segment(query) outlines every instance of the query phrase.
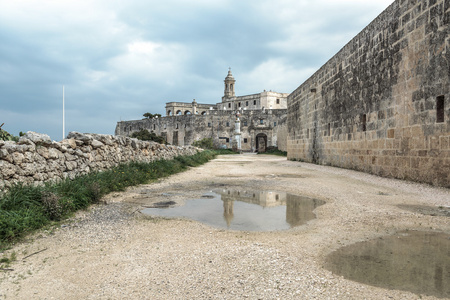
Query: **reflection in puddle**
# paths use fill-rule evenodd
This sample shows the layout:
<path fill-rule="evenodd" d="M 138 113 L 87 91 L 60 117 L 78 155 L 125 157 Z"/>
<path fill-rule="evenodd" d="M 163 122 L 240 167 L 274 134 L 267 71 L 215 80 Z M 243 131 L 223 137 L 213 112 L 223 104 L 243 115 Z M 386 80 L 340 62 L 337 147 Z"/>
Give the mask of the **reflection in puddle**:
<path fill-rule="evenodd" d="M 450 297 L 450 235 L 442 233 L 430 232 L 402 232 L 395 235 L 369 241 L 358 243 L 338 249 L 327 258 L 326 267 L 334 273 L 341 275 L 348 279 L 371 285 L 385 288 L 409 291 L 418 294 L 424 294 L 439 297 Z"/>
<path fill-rule="evenodd" d="M 185 205 L 166 209 L 152 208 L 143 209 L 142 213 L 149 215 L 156 215 L 166 217 L 184 217 L 198 221 L 216 227 L 235 230 L 260 231 L 282 230 L 305 224 L 310 220 L 315 218 L 313 211 L 315 208 L 325 203 L 324 201 L 310 198 L 293 195 L 281 192 L 251 192 L 236 190 L 221 189 L 205 194 L 200 199 L 186 200 Z"/>

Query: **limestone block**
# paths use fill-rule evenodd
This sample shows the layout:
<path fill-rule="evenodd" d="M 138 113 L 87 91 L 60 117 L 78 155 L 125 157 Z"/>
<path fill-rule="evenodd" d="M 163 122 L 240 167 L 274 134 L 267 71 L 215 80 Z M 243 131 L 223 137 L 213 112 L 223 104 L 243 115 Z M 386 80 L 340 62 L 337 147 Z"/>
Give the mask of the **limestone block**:
<path fill-rule="evenodd" d="M 49 148 L 48 151 L 48 159 L 57 159 L 61 156 L 63 155 L 60 151 L 54 148 Z"/>
<path fill-rule="evenodd" d="M 16 144 L 21 145 L 28 145 L 35 146 L 35 143 L 32 141 L 26 138 L 22 137 L 18 140 L 20 141 Z"/>
<path fill-rule="evenodd" d="M 111 146 L 113 145 L 113 141 L 111 135 L 98 135 L 98 138 L 97 139 L 101 142 L 106 145 Z"/>
<path fill-rule="evenodd" d="M 131 138 L 131 147 L 134 149 L 139 149 L 139 144 L 138 140 L 133 138 L 132 140 Z"/>
<path fill-rule="evenodd" d="M 75 149 L 77 148 L 77 144 L 75 139 L 65 139 L 61 141 L 61 145 L 63 145 L 68 148 L 70 147 L 71 149 Z"/>
<path fill-rule="evenodd" d="M 19 142 L 23 141 L 27 139 L 31 141 L 35 144 L 44 145 L 48 145 L 52 144 L 52 140 L 51 139 L 48 135 L 34 132 L 30 131 L 29 130 L 26 134 L 19 139 Z"/>
<path fill-rule="evenodd" d="M 23 163 L 21 166 L 23 172 L 22 174 L 26 176 L 31 176 L 37 173 L 36 165 L 33 163 Z"/>
<path fill-rule="evenodd" d="M 75 170 L 77 166 L 77 162 L 73 161 L 67 161 L 65 162 L 66 168 L 66 169 L 70 171 Z"/>
<path fill-rule="evenodd" d="M 11 156 L 7 150 L 8 149 L 0 149 L 0 159 L 5 160 L 11 163 L 13 162 L 12 156 Z"/>
<path fill-rule="evenodd" d="M 66 161 L 74 161 L 76 160 L 76 156 L 73 155 L 68 153 L 64 153 L 64 158 L 65 156 Z"/>
<path fill-rule="evenodd" d="M 24 154 L 23 154 L 19 152 L 15 152 L 11 154 L 13 161 L 16 165 L 20 165 L 24 160 Z"/>
<path fill-rule="evenodd" d="M 37 149 L 36 150 L 39 155 L 44 158 L 47 159 L 49 158 L 49 152 L 48 148 L 44 147 L 37 147 Z"/>
<path fill-rule="evenodd" d="M 6 179 L 13 176 L 13 175 L 17 173 L 17 171 L 18 167 L 13 164 L 6 161 L 0 161 L 0 171 L 5 179 Z"/>
<path fill-rule="evenodd" d="M 94 150 L 95 149 L 100 148 L 104 146 L 105 145 L 101 142 L 97 140 L 92 140 L 91 144 Z"/>
<path fill-rule="evenodd" d="M 36 158 L 35 157 L 36 153 L 29 152 L 25 152 L 24 155 L 24 162 L 26 163 L 30 163 L 35 162 Z"/>
<path fill-rule="evenodd" d="M 64 153 L 68 152 L 68 151 L 70 148 L 65 145 L 61 145 L 60 150 L 63 154 Z"/>
<path fill-rule="evenodd" d="M 77 144 L 78 146 L 78 141 L 80 141 L 84 143 L 85 144 L 89 144 L 91 143 L 93 139 L 90 135 L 77 132 L 70 132 L 67 137 L 67 139 L 73 139 L 77 140 Z"/>

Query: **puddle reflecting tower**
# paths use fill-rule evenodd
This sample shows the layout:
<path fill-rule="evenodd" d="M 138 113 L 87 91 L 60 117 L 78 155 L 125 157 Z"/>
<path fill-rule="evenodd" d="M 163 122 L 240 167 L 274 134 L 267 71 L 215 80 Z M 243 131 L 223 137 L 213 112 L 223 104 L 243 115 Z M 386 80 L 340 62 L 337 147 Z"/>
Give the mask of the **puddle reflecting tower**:
<path fill-rule="evenodd" d="M 232 221 L 234 217 L 234 213 L 233 209 L 234 205 L 234 201 L 232 200 L 223 200 L 224 213 L 223 214 L 225 220 L 227 224 L 227 227 L 230 227 L 231 221 Z"/>

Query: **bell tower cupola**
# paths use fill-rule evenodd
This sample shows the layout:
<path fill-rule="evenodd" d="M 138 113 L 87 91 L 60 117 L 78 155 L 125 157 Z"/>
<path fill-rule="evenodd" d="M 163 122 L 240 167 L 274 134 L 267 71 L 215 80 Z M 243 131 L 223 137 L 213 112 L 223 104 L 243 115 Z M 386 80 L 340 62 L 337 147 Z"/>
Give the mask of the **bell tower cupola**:
<path fill-rule="evenodd" d="M 230 98 L 235 97 L 235 89 L 234 91 L 235 85 L 235 80 L 231 72 L 231 68 L 230 68 L 226 77 L 224 81 L 225 85 L 224 93 L 224 97 L 222 98 L 226 99 Z"/>

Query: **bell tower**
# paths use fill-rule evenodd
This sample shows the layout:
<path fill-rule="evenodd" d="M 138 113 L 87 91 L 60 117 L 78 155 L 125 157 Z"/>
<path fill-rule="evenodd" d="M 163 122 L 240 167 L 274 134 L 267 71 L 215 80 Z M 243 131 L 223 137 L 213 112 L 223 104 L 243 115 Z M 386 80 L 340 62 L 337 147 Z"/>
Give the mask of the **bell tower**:
<path fill-rule="evenodd" d="M 229 68 L 228 74 L 225 79 L 224 81 L 225 85 L 224 94 L 223 100 L 230 98 L 235 97 L 235 93 L 234 89 L 235 85 L 235 80 L 231 72 L 231 68 Z"/>

